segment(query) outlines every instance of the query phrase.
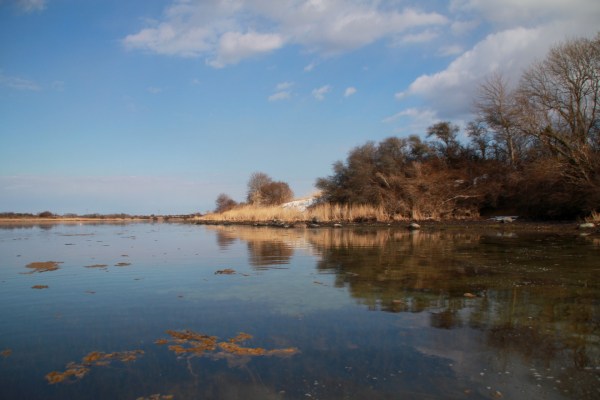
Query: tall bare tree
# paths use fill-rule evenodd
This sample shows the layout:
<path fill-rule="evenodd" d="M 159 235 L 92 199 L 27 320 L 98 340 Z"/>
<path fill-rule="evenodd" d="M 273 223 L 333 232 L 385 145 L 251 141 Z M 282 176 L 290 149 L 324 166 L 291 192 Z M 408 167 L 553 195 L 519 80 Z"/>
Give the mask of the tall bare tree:
<path fill-rule="evenodd" d="M 593 39 L 581 38 L 565 42 L 551 49 L 546 58 L 532 65 L 522 76 L 518 92 L 522 110 L 526 110 L 524 126 L 530 134 L 536 137 L 553 152 L 565 159 L 569 167 L 567 171 L 575 180 L 591 181 L 598 166 L 598 151 L 600 151 L 600 33 Z"/>
<path fill-rule="evenodd" d="M 247 202 L 251 204 L 259 204 L 262 202 L 261 195 L 261 187 L 268 184 L 272 183 L 273 181 L 271 177 L 265 173 L 261 172 L 254 172 L 250 177 L 247 186 Z"/>
<path fill-rule="evenodd" d="M 504 153 L 504 156 L 510 165 L 516 165 L 520 160 L 524 150 L 525 144 L 525 139 L 520 125 L 521 111 L 514 91 L 510 89 L 507 80 L 500 74 L 495 73 L 490 76 L 480 85 L 477 97 L 475 101 L 475 109 L 479 115 L 479 119 L 485 122 L 491 131 L 496 145 L 499 150 Z"/>

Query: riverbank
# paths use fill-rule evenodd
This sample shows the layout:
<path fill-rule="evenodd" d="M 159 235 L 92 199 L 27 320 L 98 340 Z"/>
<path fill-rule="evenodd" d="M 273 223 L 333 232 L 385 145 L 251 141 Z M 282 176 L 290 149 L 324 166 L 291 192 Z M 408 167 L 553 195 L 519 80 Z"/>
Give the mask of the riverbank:
<path fill-rule="evenodd" d="M 510 222 L 502 222 L 502 220 L 490 219 L 451 220 L 443 221 L 416 221 L 417 226 L 411 226 L 411 221 L 379 221 L 375 220 L 349 221 L 323 221 L 318 219 L 285 221 L 278 219 L 256 221 L 252 220 L 221 220 L 195 216 L 152 216 L 154 217 L 100 218 L 72 217 L 60 217 L 44 218 L 38 217 L 16 218 L 0 218 L 0 226 L 16 227 L 17 226 L 89 224 L 118 224 L 141 223 L 185 223 L 198 225 L 229 226 L 242 226 L 265 227 L 284 229 L 352 228 L 382 228 L 409 229 L 419 230 L 424 232 L 466 230 L 492 230 L 500 232 L 544 232 L 566 234 L 589 234 L 600 235 L 600 227 L 598 223 L 584 227 L 581 221 L 547 221 L 517 220 Z"/>
<path fill-rule="evenodd" d="M 202 225 L 229 226 L 243 226 L 266 227 L 284 229 L 308 229 L 331 228 L 391 228 L 422 231 L 426 232 L 464 230 L 492 230 L 500 232 L 544 232 L 560 234 L 589 234 L 600 235 L 600 226 L 596 225 L 583 229 L 580 222 L 574 221 L 515 221 L 509 223 L 486 219 L 479 220 L 431 221 L 419 221 L 416 228 L 406 221 L 378 222 L 380 221 L 360 222 L 305 221 L 288 223 L 278 220 L 257 222 L 251 221 L 194 220 L 193 224 Z"/>

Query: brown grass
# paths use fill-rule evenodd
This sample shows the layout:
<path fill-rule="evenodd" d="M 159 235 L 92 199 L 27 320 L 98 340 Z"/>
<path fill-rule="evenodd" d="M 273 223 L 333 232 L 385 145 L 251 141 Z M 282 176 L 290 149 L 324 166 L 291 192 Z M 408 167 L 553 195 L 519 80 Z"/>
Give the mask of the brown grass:
<path fill-rule="evenodd" d="M 201 220 L 212 221 L 247 222 L 264 222 L 277 220 L 289 223 L 316 220 L 324 222 L 342 222 L 369 221 L 389 221 L 389 217 L 382 207 L 378 207 L 362 205 L 321 204 L 311 208 L 304 212 L 295 209 L 285 208 L 278 206 L 262 206 L 246 205 L 221 213 L 211 213 L 198 218 Z"/>
<path fill-rule="evenodd" d="M 595 223 L 600 224 L 600 212 L 592 211 L 592 212 L 589 216 L 585 218 L 585 221 L 589 223 Z"/>

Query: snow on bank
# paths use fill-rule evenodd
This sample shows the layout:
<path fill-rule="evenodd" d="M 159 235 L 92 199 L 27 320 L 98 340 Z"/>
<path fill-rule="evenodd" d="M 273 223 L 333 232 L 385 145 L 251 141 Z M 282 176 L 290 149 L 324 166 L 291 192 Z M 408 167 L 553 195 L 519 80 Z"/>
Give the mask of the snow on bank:
<path fill-rule="evenodd" d="M 282 204 L 282 208 L 290 209 L 294 209 L 299 211 L 304 213 L 307 209 L 307 208 L 313 205 L 317 204 L 319 199 L 316 197 L 310 197 L 304 199 L 296 200 L 286 203 Z"/>

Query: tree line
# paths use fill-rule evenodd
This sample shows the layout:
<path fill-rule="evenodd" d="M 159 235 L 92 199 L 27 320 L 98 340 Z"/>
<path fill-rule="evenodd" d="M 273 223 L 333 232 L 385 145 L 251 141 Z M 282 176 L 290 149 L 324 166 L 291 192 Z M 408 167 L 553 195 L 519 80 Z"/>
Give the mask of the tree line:
<path fill-rule="evenodd" d="M 501 74 L 490 75 L 481 85 L 473 102 L 476 118 L 468 123 L 464 131 L 467 142 L 459 140 L 459 127 L 447 121 L 438 122 L 427 129 L 426 141 L 415 135 L 404 138 L 391 137 L 378 143 L 370 142 L 352 149 L 346 160 L 333 164 L 333 175 L 318 179 L 316 184 L 327 201 L 335 203 L 373 204 L 384 206 L 391 217 L 436 218 L 466 217 L 489 213 L 508 212 L 535 218 L 572 218 L 586 215 L 600 207 L 600 33 L 593 39 L 581 38 L 568 41 L 553 47 L 544 59 L 533 64 L 523 73 L 516 87 L 512 88 Z"/>
<path fill-rule="evenodd" d="M 391 137 L 377 143 L 370 141 L 351 150 L 345 161 L 334 162 L 332 175 L 316 179 L 316 186 L 321 192 L 323 201 L 336 204 L 363 204 L 383 207 L 390 219 L 403 218 L 467 218 L 496 213 L 516 214 L 532 218 L 555 219 L 569 219 L 584 216 L 600 209 L 600 32 L 593 39 L 581 38 L 566 41 L 551 48 L 545 58 L 532 64 L 522 75 L 514 88 L 502 74 L 493 74 L 482 82 L 473 101 L 475 119 L 467 123 L 462 136 L 459 127 L 448 121 L 441 121 L 428 127 L 425 136 Z M 287 183 L 274 180 L 264 173 L 258 172 L 251 175 L 248 185 L 246 204 L 263 205 L 276 205 L 292 200 L 293 194 Z M 217 199 L 215 212 L 223 212 L 240 205 L 223 192 Z"/>

